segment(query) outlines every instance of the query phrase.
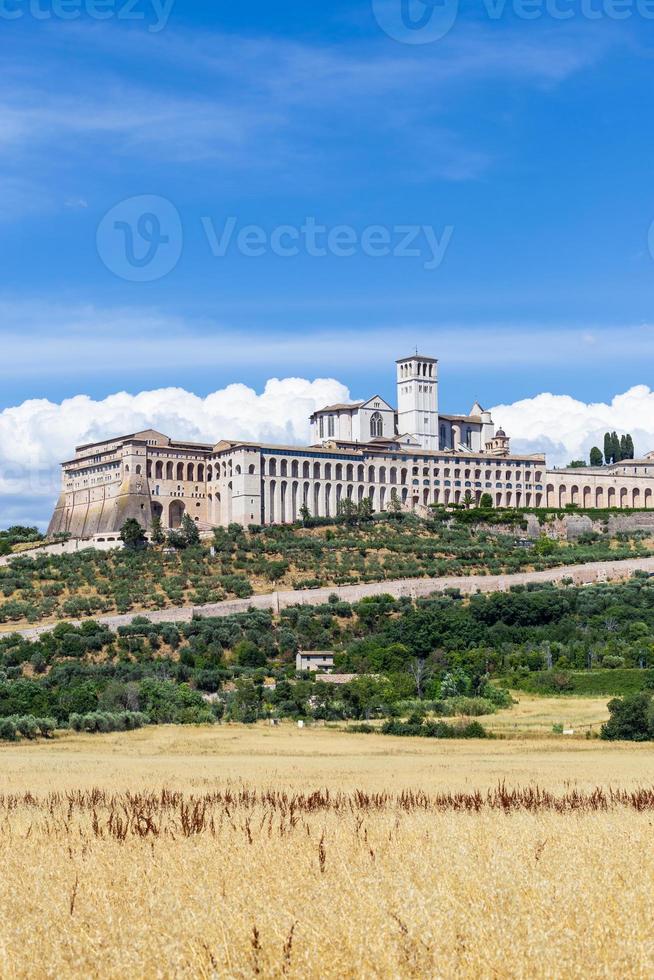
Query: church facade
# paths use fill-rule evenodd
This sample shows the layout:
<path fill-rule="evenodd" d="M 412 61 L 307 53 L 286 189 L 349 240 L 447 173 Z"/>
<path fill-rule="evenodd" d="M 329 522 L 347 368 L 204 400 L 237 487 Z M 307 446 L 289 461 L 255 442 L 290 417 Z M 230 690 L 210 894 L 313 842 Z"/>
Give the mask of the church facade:
<path fill-rule="evenodd" d="M 49 534 L 66 533 L 77 539 L 117 533 L 128 518 L 135 518 L 146 530 L 157 516 L 168 529 L 178 527 L 186 513 L 203 529 L 237 523 L 244 526 L 295 522 L 305 507 L 312 516 L 336 516 L 341 500 L 369 498 L 375 511 L 384 511 L 395 497 L 406 510 L 476 501 L 489 493 L 495 507 L 543 507 L 654 508 L 654 455 L 601 468 L 548 470 L 544 455 L 512 454 L 508 436 L 495 426 L 490 414 L 476 402 L 467 416 L 438 413 L 438 361 L 434 358 L 417 354 L 397 361 L 397 408 L 378 395 L 363 402 L 327 406 L 311 415 L 311 443 L 308 447 L 269 445 L 232 440 L 203 444 L 174 439 L 153 429 L 78 447 L 74 456 L 62 464 L 62 488 L 49 527 Z"/>

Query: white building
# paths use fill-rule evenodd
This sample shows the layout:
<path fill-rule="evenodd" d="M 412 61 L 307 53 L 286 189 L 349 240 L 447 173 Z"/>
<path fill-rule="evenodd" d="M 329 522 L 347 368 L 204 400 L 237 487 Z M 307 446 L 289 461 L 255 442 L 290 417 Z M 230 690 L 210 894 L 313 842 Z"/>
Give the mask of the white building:
<path fill-rule="evenodd" d="M 548 469 L 543 454 L 512 454 L 508 435 L 495 427 L 490 414 L 476 402 L 469 415 L 440 415 L 438 408 L 438 360 L 417 354 L 397 361 L 397 409 L 377 395 L 363 402 L 327 406 L 311 416 L 312 444 L 308 446 L 283 446 L 224 439 L 206 445 L 175 439 L 151 429 L 79 447 L 74 457 L 62 464 L 62 488 L 49 528 L 50 534 L 66 532 L 76 539 L 117 533 L 129 517 L 148 527 L 157 516 L 165 527 L 178 527 L 186 514 L 203 529 L 236 523 L 246 525 L 295 523 L 304 511 L 315 517 L 336 517 L 342 501 L 369 499 L 375 511 L 386 511 L 394 500 L 406 510 L 477 502 L 486 495 L 495 507 L 528 508 L 654 508 L 654 454 L 602 468 Z"/>
<path fill-rule="evenodd" d="M 409 447 L 420 447 L 434 451 L 450 449 L 455 451 L 481 453 L 495 436 L 494 425 L 490 414 L 476 402 L 468 415 L 440 415 L 438 391 L 438 359 L 417 354 L 396 361 L 397 409 L 378 395 L 366 401 L 327 406 L 311 415 L 312 442 L 319 444 L 334 440 L 366 445 L 388 439 Z"/>

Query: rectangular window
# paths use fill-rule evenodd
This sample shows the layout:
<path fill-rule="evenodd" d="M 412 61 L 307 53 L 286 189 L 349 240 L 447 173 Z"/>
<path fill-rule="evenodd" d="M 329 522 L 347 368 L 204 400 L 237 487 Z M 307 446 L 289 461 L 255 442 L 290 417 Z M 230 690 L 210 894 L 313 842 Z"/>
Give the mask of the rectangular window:
<path fill-rule="evenodd" d="M 328 436 L 333 437 L 335 433 L 335 419 L 333 415 L 330 415 L 328 419 Z"/>
<path fill-rule="evenodd" d="M 322 415 L 320 418 L 319 432 L 320 430 L 320 438 L 324 438 L 324 418 Z"/>

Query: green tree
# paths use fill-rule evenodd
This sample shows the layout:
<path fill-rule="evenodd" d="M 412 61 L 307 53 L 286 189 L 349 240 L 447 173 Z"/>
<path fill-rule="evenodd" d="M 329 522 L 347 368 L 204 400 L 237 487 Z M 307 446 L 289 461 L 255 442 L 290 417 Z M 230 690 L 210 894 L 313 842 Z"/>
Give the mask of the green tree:
<path fill-rule="evenodd" d="M 627 433 L 626 438 L 626 459 L 635 459 L 635 449 L 633 439 L 631 435 Z"/>
<path fill-rule="evenodd" d="M 620 459 L 621 461 L 628 458 L 628 454 L 627 443 L 626 435 L 623 434 L 620 439 Z"/>
<path fill-rule="evenodd" d="M 568 464 L 568 468 L 582 468 L 586 467 L 586 461 L 583 459 L 576 459 L 578 460 L 573 460 Z"/>
<path fill-rule="evenodd" d="M 613 446 L 611 434 L 608 432 L 606 432 L 604 438 L 604 457 L 607 465 L 613 462 Z"/>
<path fill-rule="evenodd" d="M 483 493 L 480 498 L 479 505 L 480 509 L 493 509 L 493 501 L 491 493 Z"/>
<path fill-rule="evenodd" d="M 349 497 L 345 497 L 338 502 L 337 511 L 337 517 L 342 520 L 347 524 L 353 525 L 359 523 L 359 509 L 356 503 Z"/>
<path fill-rule="evenodd" d="M 120 532 L 120 538 L 124 543 L 126 548 L 130 550 L 137 550 L 144 547 L 146 543 L 145 533 L 143 528 L 136 519 L 130 518 L 122 525 Z"/>
<path fill-rule="evenodd" d="M 199 532 L 196 524 L 190 516 L 185 513 L 183 517 L 180 530 L 189 547 L 199 544 L 200 540 Z"/>
<path fill-rule="evenodd" d="M 613 699 L 607 704 L 611 719 L 601 728 L 601 738 L 608 740 L 623 740 L 644 741 L 654 739 L 654 708 L 651 695 L 644 693 L 639 693 L 619 699 Z"/>
<path fill-rule="evenodd" d="M 621 461 L 620 439 L 615 431 L 611 434 L 612 454 L 612 462 L 615 463 Z"/>
<path fill-rule="evenodd" d="M 597 447 L 593 447 L 590 452 L 590 465 L 593 467 L 599 467 L 603 465 L 603 456 L 601 450 Z"/>
<path fill-rule="evenodd" d="M 232 720 L 238 721 L 245 724 L 252 724 L 257 721 L 260 704 L 260 690 L 250 678 L 244 678 L 236 681 L 236 691 L 232 703 L 230 713 Z"/>
<path fill-rule="evenodd" d="M 163 530 L 161 519 L 157 514 L 152 519 L 150 529 L 151 538 L 153 543 L 159 545 L 163 544 L 165 541 L 165 534 Z"/>

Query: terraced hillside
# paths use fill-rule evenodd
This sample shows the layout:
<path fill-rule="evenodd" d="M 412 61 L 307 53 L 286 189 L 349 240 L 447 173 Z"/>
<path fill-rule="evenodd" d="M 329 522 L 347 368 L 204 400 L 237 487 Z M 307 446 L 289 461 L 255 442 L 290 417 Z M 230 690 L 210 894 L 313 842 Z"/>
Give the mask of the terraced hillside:
<path fill-rule="evenodd" d="M 498 574 L 543 569 L 586 562 L 648 556 L 654 552 L 653 543 L 645 530 L 616 536 L 589 534 L 573 544 L 543 537 L 536 541 L 525 541 L 518 525 L 499 527 L 408 517 L 401 520 L 379 519 L 356 527 L 342 524 L 312 528 L 275 527 L 245 531 L 237 525 L 215 531 L 213 540 L 181 551 L 157 546 L 146 551 L 82 552 L 72 555 L 17 557 L 0 570 L 0 627 L 134 611 L 144 611 L 217 602 L 230 597 L 244 598 L 276 589 L 306 589 L 408 578 Z"/>

